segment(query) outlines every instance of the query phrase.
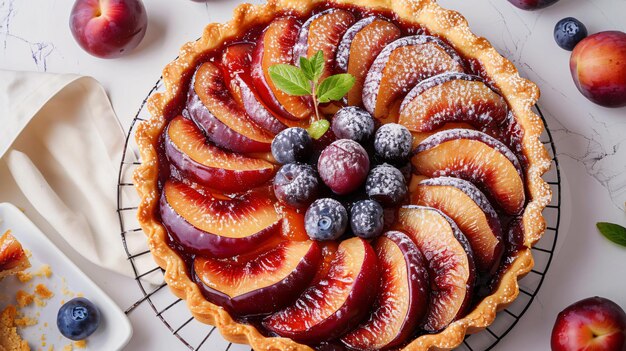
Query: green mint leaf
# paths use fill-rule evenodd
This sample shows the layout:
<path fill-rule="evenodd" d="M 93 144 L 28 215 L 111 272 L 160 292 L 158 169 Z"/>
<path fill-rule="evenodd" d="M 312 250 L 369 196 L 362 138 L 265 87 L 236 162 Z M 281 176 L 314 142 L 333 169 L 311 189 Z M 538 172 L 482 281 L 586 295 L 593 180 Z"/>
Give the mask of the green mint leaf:
<path fill-rule="evenodd" d="M 280 65 L 275 65 L 269 68 L 269 75 L 276 87 L 287 94 L 295 96 L 305 96 L 311 94 L 311 85 L 305 74 L 301 68 L 289 65 L 279 64 Z"/>
<path fill-rule="evenodd" d="M 626 247 L 626 228 L 620 225 L 604 222 L 600 222 L 596 224 L 596 225 L 601 234 L 609 240 L 621 246 Z"/>
<path fill-rule="evenodd" d="M 330 101 L 336 101 L 342 99 L 351 89 L 355 83 L 355 79 L 352 75 L 348 74 L 338 74 L 329 77 L 324 80 L 319 86 L 317 92 L 317 98 L 320 103 L 326 103 Z"/>
<path fill-rule="evenodd" d="M 312 71 L 313 73 L 313 78 L 311 79 L 314 83 L 318 83 L 317 82 L 322 75 L 324 71 L 325 67 L 325 61 L 324 54 L 322 50 L 320 50 L 314 55 L 313 55 L 309 61 L 311 64 Z"/>
<path fill-rule="evenodd" d="M 308 80 L 312 81 L 314 78 L 314 74 L 312 64 L 310 60 L 309 60 L 305 57 L 301 56 L 300 59 L 300 67 Z"/>
<path fill-rule="evenodd" d="M 312 123 L 307 130 L 309 134 L 312 138 L 317 140 L 323 136 L 329 128 L 331 123 L 327 120 L 323 119 L 319 120 Z"/>

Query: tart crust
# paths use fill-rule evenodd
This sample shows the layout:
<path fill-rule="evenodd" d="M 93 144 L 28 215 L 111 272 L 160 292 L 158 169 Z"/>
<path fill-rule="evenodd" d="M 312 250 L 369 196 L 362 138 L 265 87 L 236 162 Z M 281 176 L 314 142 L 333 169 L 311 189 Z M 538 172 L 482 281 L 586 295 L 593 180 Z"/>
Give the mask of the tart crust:
<path fill-rule="evenodd" d="M 182 47 L 178 58 L 166 66 L 162 74 L 166 90 L 149 97 L 148 106 L 152 118 L 139 124 L 135 137 L 141 153 L 142 164 L 134 172 L 134 182 L 141 199 L 138 211 L 138 220 L 147 237 L 149 247 L 155 260 L 165 271 L 165 280 L 174 294 L 187 302 L 188 307 L 195 318 L 202 322 L 216 326 L 224 337 L 231 342 L 249 344 L 255 350 L 296 351 L 313 349 L 287 338 L 264 336 L 253 326 L 236 322 L 224 309 L 208 302 L 190 278 L 185 262 L 167 245 L 166 231 L 156 216 L 159 197 L 157 144 L 170 116 L 181 111 L 174 111 L 184 97 L 190 73 L 207 51 L 220 48 L 224 42 L 237 37 L 256 25 L 268 23 L 276 17 L 288 13 L 300 15 L 309 14 L 318 4 L 352 5 L 368 9 L 394 12 L 400 21 L 425 27 L 432 34 L 443 38 L 467 59 L 476 61 L 503 95 L 524 131 L 521 147 L 527 163 L 526 178 L 529 200 L 523 214 L 524 248 L 518 251 L 509 268 L 503 275 L 497 290 L 481 302 L 465 317 L 452 323 L 440 333 L 420 336 L 403 348 L 407 351 L 426 350 L 450 350 L 461 344 L 465 335 L 481 331 L 493 322 L 497 312 L 505 308 L 516 299 L 519 293 L 518 280 L 529 272 L 534 265 L 531 248 L 542 236 L 546 226 L 542 211 L 551 199 L 551 187 L 540 177 L 550 169 L 551 159 L 539 138 L 543 130 L 543 121 L 531 110 L 539 97 L 539 90 L 535 84 L 521 77 L 513 64 L 497 52 L 485 38 L 475 36 L 470 30 L 464 17 L 456 12 L 442 8 L 433 0 L 268 0 L 266 4 L 260 5 L 241 4 L 234 11 L 233 19 L 229 23 L 207 25 L 201 38 Z"/>

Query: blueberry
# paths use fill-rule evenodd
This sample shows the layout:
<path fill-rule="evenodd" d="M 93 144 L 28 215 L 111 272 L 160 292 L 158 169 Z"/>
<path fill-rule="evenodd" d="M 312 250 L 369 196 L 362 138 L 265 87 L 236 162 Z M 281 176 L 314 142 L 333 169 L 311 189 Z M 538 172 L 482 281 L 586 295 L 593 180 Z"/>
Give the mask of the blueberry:
<path fill-rule="evenodd" d="M 338 139 L 349 139 L 361 143 L 368 141 L 373 135 L 375 127 L 375 121 L 371 114 L 361 108 L 353 106 L 341 108 L 334 116 L 332 122 L 332 130 Z"/>
<path fill-rule="evenodd" d="M 401 125 L 393 123 L 382 125 L 375 134 L 374 147 L 377 156 L 381 158 L 386 162 L 397 163 L 407 160 L 412 147 L 412 135 L 408 129 Z"/>
<path fill-rule="evenodd" d="M 63 305 L 59 310 L 57 317 L 57 326 L 62 335 L 71 340 L 81 340 L 85 339 L 95 332 L 99 325 L 101 316 L 99 310 L 88 300 L 84 298 L 74 298 Z"/>
<path fill-rule="evenodd" d="M 572 17 L 568 17 L 559 21 L 556 25 L 554 31 L 554 36 L 555 40 L 560 47 L 568 51 L 572 51 L 578 43 L 588 35 L 587 29 L 583 23 Z"/>
<path fill-rule="evenodd" d="M 306 130 L 302 128 L 293 127 L 284 130 L 277 134 L 271 144 L 271 150 L 273 155 L 277 162 L 284 164 L 305 161 L 312 151 L 313 142 L 312 139 Z"/>
<path fill-rule="evenodd" d="M 365 239 L 369 239 L 377 237 L 382 233 L 384 225 L 384 211 L 381 205 L 372 200 L 364 200 L 356 203 L 352 207 L 350 215 L 351 217 L 350 221 L 352 232 L 357 236 Z"/>
<path fill-rule="evenodd" d="M 408 189 L 405 180 L 405 178 L 400 170 L 388 164 L 384 164 L 376 167 L 370 171 L 366 181 L 366 193 L 370 198 L 379 202 L 384 207 L 393 207 L 399 205 L 404 199 L 408 193 Z"/>
<path fill-rule="evenodd" d="M 319 185 L 318 175 L 312 166 L 305 164 L 300 164 L 292 163 L 282 166 L 275 176 L 273 183 L 273 187 L 275 195 L 279 201 L 286 205 L 296 208 L 305 208 L 317 197 Z"/>
<path fill-rule="evenodd" d="M 346 209 L 339 201 L 329 198 L 315 200 L 306 212 L 305 217 L 305 230 L 311 239 L 321 241 L 335 240 L 342 236 L 347 229 L 348 219 L 348 214 Z"/>

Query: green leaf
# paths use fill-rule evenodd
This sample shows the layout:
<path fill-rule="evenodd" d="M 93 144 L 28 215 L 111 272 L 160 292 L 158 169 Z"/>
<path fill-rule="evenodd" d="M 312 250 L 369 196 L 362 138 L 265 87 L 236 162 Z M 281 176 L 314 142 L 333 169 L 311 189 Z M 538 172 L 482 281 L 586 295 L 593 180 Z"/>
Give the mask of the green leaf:
<path fill-rule="evenodd" d="M 315 84 L 320 78 L 324 71 L 324 67 L 325 61 L 323 53 L 324 51 L 320 50 L 309 59 L 305 57 L 300 57 L 300 67 L 307 78 Z"/>
<path fill-rule="evenodd" d="M 309 61 L 311 64 L 312 71 L 313 73 L 313 77 L 311 80 L 316 84 L 319 79 L 324 71 L 325 65 L 325 61 L 324 54 L 322 50 L 319 50 Z"/>
<path fill-rule="evenodd" d="M 300 67 L 308 80 L 312 81 L 314 77 L 314 74 L 312 64 L 310 60 L 303 56 L 301 56 L 300 59 Z"/>
<path fill-rule="evenodd" d="M 348 74 L 338 74 L 329 77 L 324 80 L 319 86 L 317 92 L 317 98 L 320 103 L 326 103 L 330 101 L 336 101 L 342 99 L 351 89 L 355 83 L 355 79 L 352 75 Z"/>
<path fill-rule="evenodd" d="M 601 234 L 611 241 L 621 246 L 626 247 L 626 228 L 620 225 L 604 222 L 600 222 L 596 224 L 596 225 Z"/>
<path fill-rule="evenodd" d="M 322 119 L 323 120 L 319 120 L 312 123 L 307 130 L 310 136 L 316 140 L 322 137 L 330 127 L 330 123 L 328 120 Z"/>
<path fill-rule="evenodd" d="M 276 87 L 287 94 L 295 96 L 305 96 L 311 94 L 311 86 L 310 82 L 301 68 L 289 65 L 280 64 L 279 65 L 275 65 L 269 68 L 269 75 Z"/>

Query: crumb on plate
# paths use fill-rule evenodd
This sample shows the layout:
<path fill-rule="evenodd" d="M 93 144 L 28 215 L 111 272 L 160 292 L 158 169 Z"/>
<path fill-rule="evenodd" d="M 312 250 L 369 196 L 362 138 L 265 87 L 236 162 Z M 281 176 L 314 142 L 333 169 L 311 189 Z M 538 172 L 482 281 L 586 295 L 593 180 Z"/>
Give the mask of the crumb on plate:
<path fill-rule="evenodd" d="M 16 294 L 16 299 L 19 307 L 22 308 L 27 306 L 33 303 L 35 296 L 22 290 L 18 290 Z"/>
<path fill-rule="evenodd" d="M 87 342 L 86 338 L 85 340 L 81 340 L 77 341 L 74 342 L 73 345 L 75 348 L 82 349 L 86 348 Z"/>
<path fill-rule="evenodd" d="M 26 283 L 30 281 L 33 277 L 31 273 L 24 271 L 20 272 L 19 271 L 16 275 L 19 281 L 23 283 Z"/>
<path fill-rule="evenodd" d="M 23 316 L 23 317 L 15 319 L 15 325 L 21 327 L 27 327 L 35 325 L 38 323 L 37 319 L 27 316 Z"/>
<path fill-rule="evenodd" d="M 15 319 L 17 315 L 17 311 L 15 306 L 9 304 L 0 315 L 0 348 L 2 348 L 13 351 L 29 351 L 30 349 L 26 341 L 22 340 L 17 331 L 15 324 Z"/>
<path fill-rule="evenodd" d="M 35 274 L 35 275 L 39 277 L 43 277 L 50 278 L 52 274 L 52 271 L 50 265 L 46 264 L 43 264 L 39 269 Z"/>
<path fill-rule="evenodd" d="M 35 291 L 35 294 L 44 299 L 49 299 L 54 296 L 54 293 L 48 289 L 46 285 L 42 284 L 38 284 L 35 288 L 34 293 Z"/>

